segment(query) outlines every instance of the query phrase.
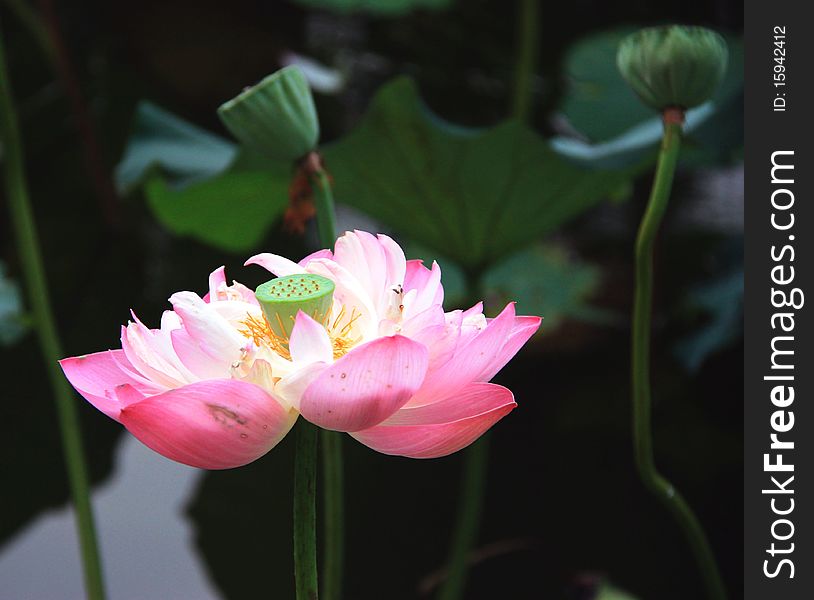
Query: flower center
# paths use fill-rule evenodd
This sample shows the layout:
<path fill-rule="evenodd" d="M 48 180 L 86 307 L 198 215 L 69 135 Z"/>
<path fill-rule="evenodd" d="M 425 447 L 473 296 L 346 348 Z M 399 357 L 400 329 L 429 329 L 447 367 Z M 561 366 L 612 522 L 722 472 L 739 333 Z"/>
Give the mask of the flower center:
<path fill-rule="evenodd" d="M 334 286 L 333 282 L 327 278 L 311 274 L 298 274 L 271 280 L 258 287 L 255 294 L 263 312 L 262 317 L 247 315 L 239 332 L 254 341 L 255 345 L 265 347 L 287 360 L 291 360 L 289 341 L 297 313 L 301 310 L 325 327 L 332 344 L 334 360 L 344 356 L 361 338 L 352 336 L 354 323 L 361 317 L 361 313 L 354 307 L 349 314 L 343 304 L 335 317 L 331 319 Z"/>
<path fill-rule="evenodd" d="M 343 305 L 337 316 L 331 321 L 328 314 L 320 321 L 326 329 L 332 345 L 334 360 L 339 359 L 343 356 L 359 342 L 361 338 L 352 336 L 352 331 L 355 321 L 361 317 L 361 313 L 354 307 L 349 315 Z M 291 360 L 289 345 L 289 337 L 278 335 L 268 321 L 265 315 L 259 317 L 248 315 L 242 322 L 243 328 L 239 329 L 240 333 L 253 341 L 255 345 L 267 348 L 287 360 Z"/>
<path fill-rule="evenodd" d="M 301 310 L 320 323 L 329 313 L 333 301 L 334 283 L 329 279 L 315 274 L 298 274 L 273 279 L 259 286 L 255 294 L 266 319 L 274 333 L 280 337 L 290 337 L 297 313 Z"/>

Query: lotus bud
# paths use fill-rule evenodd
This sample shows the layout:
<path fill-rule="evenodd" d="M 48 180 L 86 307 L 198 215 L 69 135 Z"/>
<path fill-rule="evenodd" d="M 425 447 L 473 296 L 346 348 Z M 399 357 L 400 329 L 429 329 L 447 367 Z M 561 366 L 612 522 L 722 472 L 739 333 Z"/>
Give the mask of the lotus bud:
<path fill-rule="evenodd" d="M 304 75 L 298 67 L 290 66 L 273 73 L 254 86 L 246 89 L 240 94 L 219 107 L 218 113 L 223 123 L 240 142 L 274 159 L 291 162 L 299 159 L 315 149 L 319 136 L 319 124 L 311 92 Z"/>
<path fill-rule="evenodd" d="M 335 286 L 330 279 L 315 274 L 303 273 L 273 279 L 259 286 L 256 290 L 255 294 L 270 328 L 275 335 L 285 340 L 289 340 L 297 314 L 301 310 L 316 321 L 322 323 L 328 318 L 332 303 Z"/>
<path fill-rule="evenodd" d="M 725 40 L 716 32 L 700 27 L 668 26 L 644 29 L 630 35 L 622 40 L 617 53 L 617 65 L 624 78 L 644 103 L 660 112 L 668 108 L 691 109 L 709 100 L 721 82 L 727 66 L 728 52 Z"/>

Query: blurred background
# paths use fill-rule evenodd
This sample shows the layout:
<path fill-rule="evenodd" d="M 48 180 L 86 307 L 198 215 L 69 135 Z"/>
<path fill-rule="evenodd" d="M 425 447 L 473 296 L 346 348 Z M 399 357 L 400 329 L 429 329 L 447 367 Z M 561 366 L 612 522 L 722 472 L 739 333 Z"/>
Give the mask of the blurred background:
<path fill-rule="evenodd" d="M 262 282 L 260 270 L 241 267 L 247 257 L 262 250 L 298 259 L 317 248 L 313 222 L 301 233 L 285 218 L 292 167 L 263 163 L 236 146 L 214 113 L 220 104 L 285 64 L 300 64 L 314 88 L 326 165 L 335 182 L 339 227 L 390 233 L 414 256 L 441 263 L 448 311 L 482 298 L 491 317 L 511 298 L 521 314 L 544 315 L 542 330 L 494 380 L 513 389 L 519 405 L 490 435 L 490 463 L 483 519 L 465 597 L 473 599 L 701 599 L 701 580 L 682 534 L 668 513 L 642 488 L 633 466 L 628 354 L 633 241 L 649 190 L 661 125 L 626 88 L 614 66 L 616 44 L 624 34 L 640 26 L 675 22 L 710 26 L 727 37 L 730 69 L 714 101 L 691 112 L 672 201 L 657 247 L 653 358 L 655 452 L 658 466 L 689 499 L 706 528 L 732 597 L 742 597 L 742 355 L 743 221 L 742 4 L 732 0 L 669 2 L 438 0 L 155 1 L 130 2 L 2 0 L 0 18 L 22 131 L 28 179 L 59 327 L 68 356 L 115 347 L 132 308 L 146 324 L 156 325 L 174 290 L 205 292 L 208 274 L 223 263 L 229 277 L 253 287 Z M 293 439 L 246 468 L 223 472 L 199 472 L 154 455 L 78 396 L 110 599 L 293 598 L 290 507 Z M 0 598 L 43 600 L 82 597 L 81 573 L 54 406 L 22 290 L 22 273 L 4 195 L 0 195 L 0 429 Z M 432 598 L 443 578 L 462 461 L 460 455 L 429 461 L 387 457 L 347 440 L 345 598 L 352 600 Z"/>

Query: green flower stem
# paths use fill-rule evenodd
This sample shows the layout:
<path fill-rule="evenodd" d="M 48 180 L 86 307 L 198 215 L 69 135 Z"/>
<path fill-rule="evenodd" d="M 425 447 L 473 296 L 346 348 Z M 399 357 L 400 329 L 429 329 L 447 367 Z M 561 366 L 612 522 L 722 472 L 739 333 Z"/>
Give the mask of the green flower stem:
<path fill-rule="evenodd" d="M 463 478 L 461 484 L 455 529 L 448 561 L 449 567 L 448 575 L 438 595 L 438 600 L 458 600 L 463 597 L 467 578 L 471 551 L 476 542 L 481 520 L 486 484 L 486 476 L 489 454 L 489 438 L 487 433 L 465 450 Z"/>
<path fill-rule="evenodd" d="M 92 600 L 100 600 L 105 598 L 101 566 L 90 499 L 90 492 L 78 417 L 73 394 L 57 362 L 63 355 L 50 303 L 46 279 L 24 173 L 22 148 L 5 59 L 4 44 L 0 33 L 0 134 L 2 141 L 7 196 L 26 282 L 28 297 L 31 307 L 47 373 L 54 392 L 70 488 L 76 515 L 87 597 Z"/>
<path fill-rule="evenodd" d="M 539 0 L 518 0 L 518 9 L 516 21 L 516 35 L 518 42 L 514 76 L 514 89 L 512 99 L 512 116 L 525 122 L 529 122 L 531 115 L 532 89 L 532 80 L 536 70 L 539 45 Z"/>
<path fill-rule="evenodd" d="M 464 451 L 464 470 L 458 500 L 457 517 L 448 559 L 448 575 L 438 594 L 439 600 L 460 600 L 464 595 L 471 551 L 477 540 L 485 494 L 489 454 L 487 433 Z M 539 47 L 539 0 L 518 0 L 516 28 L 518 42 L 515 66 L 512 100 L 512 116 L 527 123 L 531 117 L 532 95 L 532 80 L 537 67 L 537 59 Z M 474 301 L 479 289 L 479 273 L 470 272 L 466 274 L 469 298 Z"/>
<path fill-rule="evenodd" d="M 293 510 L 294 532 L 294 559 L 296 600 L 318 600 L 318 588 L 316 546 L 316 468 L 318 436 L 316 427 L 303 419 L 297 424 L 294 475 L 294 501 Z"/>
<path fill-rule="evenodd" d="M 653 264 L 653 243 L 668 202 L 679 152 L 683 114 L 669 110 L 665 112 L 665 127 L 655 178 L 647 208 L 640 226 L 635 248 L 636 270 L 636 286 L 633 316 L 632 347 L 633 431 L 636 465 L 641 479 L 647 489 L 666 505 L 685 533 L 703 575 L 708 597 L 713 600 L 724 600 L 726 593 L 716 563 L 705 534 L 697 518 L 687 503 L 670 482 L 657 471 L 654 460 L 651 421 L 650 370 L 650 352 Z"/>
<path fill-rule="evenodd" d="M 323 508 L 324 530 L 324 547 L 322 587 L 324 600 L 337 600 L 341 599 L 343 564 L 344 528 L 343 517 L 344 512 L 343 499 L 343 490 L 342 433 L 322 429 L 321 437 L 323 468 L 324 504 Z"/>
<path fill-rule="evenodd" d="M 438 600 L 460 600 L 464 595 L 472 551 L 477 541 L 481 520 L 485 494 L 489 455 L 489 434 L 488 432 L 463 451 L 464 458 L 463 470 L 459 492 L 456 519 L 447 562 L 448 567 L 447 576 L 439 591 Z M 480 277 L 477 271 L 467 271 L 465 276 L 468 304 L 473 304 L 477 301 L 481 288 Z"/>
<path fill-rule="evenodd" d="M 344 558 L 344 523 L 343 438 L 341 433 L 321 429 L 320 436 L 322 448 L 323 474 L 323 493 L 324 547 L 322 579 L 323 600 L 340 600 L 342 593 L 342 578 Z M 317 215 L 317 222 L 320 242 L 323 247 L 332 248 L 336 238 L 335 209 L 330 179 L 322 164 L 321 158 L 316 152 L 311 154 L 307 160 L 310 167 L 310 178 Z"/>

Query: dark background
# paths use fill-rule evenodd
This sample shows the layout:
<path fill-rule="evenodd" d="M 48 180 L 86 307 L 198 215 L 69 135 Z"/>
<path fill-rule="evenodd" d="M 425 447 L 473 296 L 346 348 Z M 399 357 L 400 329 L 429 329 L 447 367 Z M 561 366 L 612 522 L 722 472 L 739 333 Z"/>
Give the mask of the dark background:
<path fill-rule="evenodd" d="M 395 74 L 412 74 L 429 106 L 443 117 L 465 125 L 491 125 L 506 115 L 514 50 L 514 2 L 461 0 L 442 12 L 420 10 L 397 17 L 338 15 L 286 2 L 227 2 L 35 2 L 30 6 L 58 24 L 64 38 L 57 52 L 73 74 L 61 80 L 16 16 L 2 3 L 0 13 L 23 133 L 31 192 L 59 325 L 69 356 L 114 346 L 131 307 L 148 323 L 156 323 L 172 290 L 201 290 L 209 272 L 221 264 L 247 285 L 260 283 L 240 271 L 244 255 L 230 255 L 163 230 L 137 193 L 122 198 L 110 184 L 110 171 L 123 152 L 136 102 L 147 98 L 207 129 L 225 135 L 214 108 L 277 67 L 280 53 L 289 48 L 329 63 L 339 51 L 358 58 L 346 89 L 339 96 L 316 96 L 325 142 L 339 137 L 357 121 L 377 87 Z M 569 319 L 541 333 L 494 380 L 513 389 L 520 407 L 493 430 L 485 512 L 478 546 L 483 555 L 472 568 L 466 598 L 592 598 L 597 582 L 607 579 L 639 598 L 664 600 L 702 598 L 701 582 L 684 538 L 671 517 L 640 485 L 632 461 L 628 360 L 633 236 L 651 182 L 647 173 L 638 179 L 628 203 L 601 206 L 555 234 L 558 240 L 601 269 L 601 283 L 590 302 L 615 317 L 600 323 Z M 742 335 L 730 335 L 693 370 L 677 359 L 675 347 L 688 333 L 709 324 L 710 314 L 687 304 L 686 291 L 726 278 L 743 259 L 739 227 L 700 227 L 681 217 L 685 198 L 698 186 L 697 173 L 688 168 L 678 174 L 672 207 L 658 247 L 653 349 L 654 425 L 657 464 L 685 495 L 707 529 L 732 598 L 742 597 Z M 346 599 L 420 598 L 422 582 L 443 567 L 455 509 L 461 455 L 427 462 L 382 456 L 348 440 L 346 446 L 347 538 Z M 288 440 L 249 468 L 207 474 L 183 518 L 193 521 L 200 555 L 225 598 L 291 597 L 288 515 L 292 442 Z M 67 501 L 56 420 L 35 337 L 29 335 L 0 351 L 2 358 L 0 543 L 4 543 L 44 509 Z M 582 35 L 621 24 L 693 23 L 736 34 L 743 28 L 742 4 L 735 2 L 574 1 L 543 4 L 534 127 L 545 136 L 553 132 L 551 117 L 567 85 L 560 66 L 566 47 Z M 120 427 L 78 399 L 94 482 L 109 476 Z M 260 248 L 297 258 L 311 251 L 310 242 L 274 226 Z M 12 279 L 22 278 L 4 200 L 0 195 L 0 254 Z M 99 152 L 87 163 L 88 131 L 82 111 L 95 130 Z M 737 176 L 722 190 L 708 192 L 729 200 L 741 193 Z M 727 212 L 739 212 L 738 201 L 723 204 Z M 732 167 L 709 165 L 707 175 Z"/>

